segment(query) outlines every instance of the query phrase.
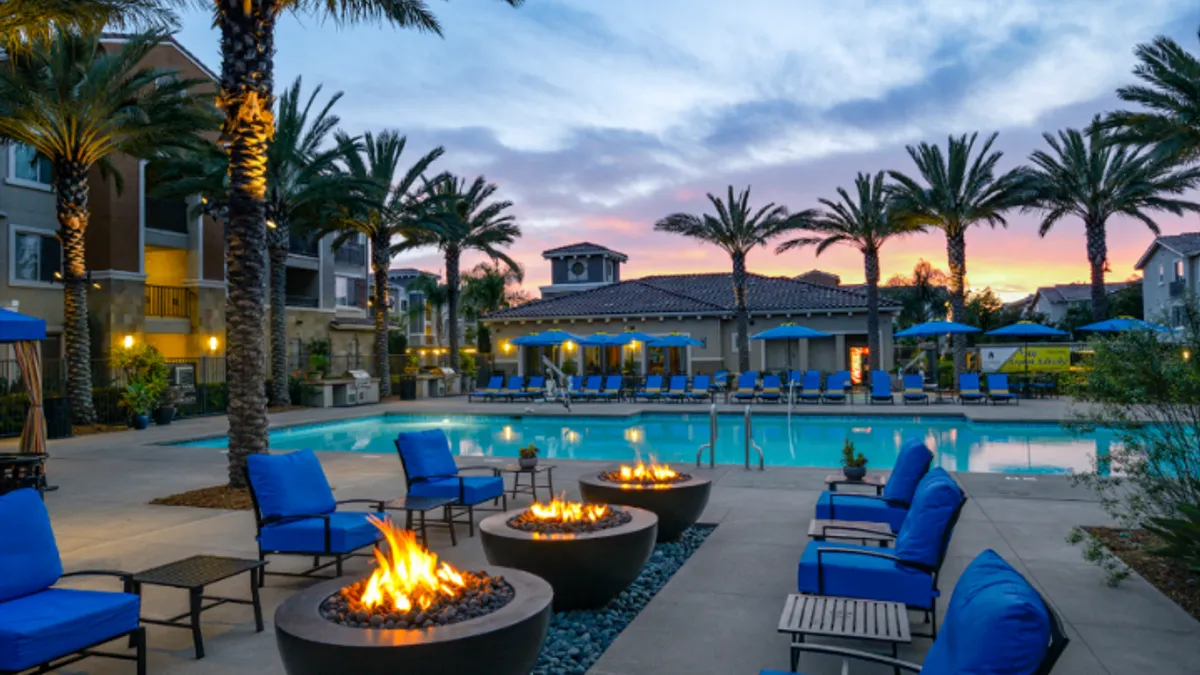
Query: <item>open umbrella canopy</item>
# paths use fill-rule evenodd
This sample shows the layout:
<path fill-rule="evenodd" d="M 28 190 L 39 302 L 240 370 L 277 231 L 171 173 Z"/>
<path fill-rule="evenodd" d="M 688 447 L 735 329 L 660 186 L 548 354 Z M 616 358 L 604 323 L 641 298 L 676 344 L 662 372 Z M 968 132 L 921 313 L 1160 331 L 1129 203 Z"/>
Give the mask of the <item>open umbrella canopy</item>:
<path fill-rule="evenodd" d="M 673 333 L 669 335 L 652 339 L 647 344 L 651 347 L 661 348 L 676 347 L 703 346 L 703 342 L 685 335 Z"/>
<path fill-rule="evenodd" d="M 39 341 L 46 339 L 46 324 L 44 320 L 29 316 L 4 308 L 0 308 L 0 342 Z"/>
<path fill-rule="evenodd" d="M 790 340 L 831 337 L 831 334 L 817 330 L 794 324 L 784 324 L 750 336 L 750 340 Z"/>
<path fill-rule="evenodd" d="M 655 340 L 657 336 L 638 331 L 625 331 L 619 335 L 626 340 L 625 345 L 632 341 L 647 342 Z"/>
<path fill-rule="evenodd" d="M 510 343 L 521 346 L 557 346 L 569 341 L 574 342 L 579 342 L 580 338 L 577 336 L 562 330 L 555 329 L 541 333 L 534 333 L 513 339 Z"/>
<path fill-rule="evenodd" d="M 1170 332 L 1170 329 L 1160 325 L 1129 317 L 1122 317 L 1120 318 L 1110 319 L 1080 327 L 1078 330 L 1083 331 L 1106 332 L 1123 332 L 1133 330 L 1147 330 L 1161 332 Z"/>
<path fill-rule="evenodd" d="M 959 323 L 947 321 L 932 321 L 915 325 L 905 330 L 895 333 L 893 337 L 906 338 L 912 337 L 914 338 L 935 336 L 947 334 L 964 334 L 981 332 L 979 328 Z"/>
<path fill-rule="evenodd" d="M 1023 321 L 986 332 L 985 335 L 996 336 L 1003 336 L 1019 338 L 1067 337 L 1068 333 L 1058 329 L 1033 322 Z"/>
<path fill-rule="evenodd" d="M 578 345 L 592 347 L 619 346 L 627 344 L 635 339 L 624 335 L 618 335 L 600 332 L 591 335 L 580 337 L 577 341 Z"/>

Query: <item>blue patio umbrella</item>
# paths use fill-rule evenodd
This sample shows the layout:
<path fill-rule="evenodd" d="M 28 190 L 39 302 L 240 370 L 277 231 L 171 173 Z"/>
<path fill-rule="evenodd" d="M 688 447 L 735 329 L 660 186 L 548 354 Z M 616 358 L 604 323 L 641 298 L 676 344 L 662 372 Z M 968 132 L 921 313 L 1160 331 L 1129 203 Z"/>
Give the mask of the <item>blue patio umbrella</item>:
<path fill-rule="evenodd" d="M 46 322 L 41 319 L 21 314 L 15 311 L 0 308 L 0 342 L 42 341 L 46 339 Z"/>
<path fill-rule="evenodd" d="M 647 344 L 648 346 L 660 348 L 675 347 L 704 346 L 704 342 L 681 334 L 673 334 L 665 336 L 659 337 L 650 340 Z"/>
<path fill-rule="evenodd" d="M 959 323 L 948 321 L 931 321 L 916 325 L 894 334 L 894 337 L 907 338 L 911 337 L 915 338 L 936 336 L 948 334 L 967 334 L 981 332 L 979 328 Z"/>
<path fill-rule="evenodd" d="M 579 342 L 580 338 L 575 335 L 562 330 L 555 329 L 540 333 L 535 333 L 513 339 L 510 343 L 525 346 L 557 346 L 567 342 Z"/>
<path fill-rule="evenodd" d="M 787 367 L 790 373 L 791 367 L 791 342 L 795 340 L 827 337 L 831 337 L 831 334 L 792 323 L 786 323 L 781 325 L 753 335 L 748 339 L 769 341 L 784 340 L 788 341 L 787 358 Z"/>
<path fill-rule="evenodd" d="M 602 348 L 613 346 L 622 346 L 631 342 L 633 338 L 602 332 L 597 333 L 579 338 L 577 342 L 580 346 L 589 347 L 601 347 L 601 368 L 603 372 L 607 372 L 607 350 Z"/>
<path fill-rule="evenodd" d="M 645 343 L 655 340 L 658 336 L 653 335 L 639 331 L 625 331 L 625 332 L 618 334 L 626 340 L 626 344 L 633 341 L 637 341 Z"/>
<path fill-rule="evenodd" d="M 1170 329 L 1160 325 L 1129 317 L 1120 317 L 1086 325 L 1079 328 L 1080 331 L 1106 332 L 1113 333 L 1134 330 L 1147 330 L 1159 332 L 1170 332 Z"/>
<path fill-rule="evenodd" d="M 1030 339 L 1038 338 L 1067 337 L 1068 333 L 1058 329 L 1033 322 L 1021 321 L 1001 328 L 986 332 L 984 335 L 1023 338 L 1023 349 L 1022 353 L 1025 357 L 1025 375 L 1028 379 L 1028 343 Z"/>

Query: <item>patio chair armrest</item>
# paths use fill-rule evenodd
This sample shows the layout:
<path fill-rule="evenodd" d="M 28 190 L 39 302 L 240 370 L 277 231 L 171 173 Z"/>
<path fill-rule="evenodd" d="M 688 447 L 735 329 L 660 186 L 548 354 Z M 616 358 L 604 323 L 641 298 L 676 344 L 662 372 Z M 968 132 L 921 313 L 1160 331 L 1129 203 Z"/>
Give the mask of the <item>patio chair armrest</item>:
<path fill-rule="evenodd" d="M 389 500 L 365 499 L 347 499 L 345 500 L 339 500 L 334 503 L 337 505 L 364 503 L 373 505 L 377 511 L 383 511 L 383 505 Z"/>
<path fill-rule="evenodd" d="M 890 532 L 884 532 L 877 530 L 865 528 L 833 524 L 822 525 L 822 536 L 826 535 L 831 531 L 854 532 L 862 532 L 870 535 L 867 539 L 881 539 L 886 538 L 895 539 L 897 534 Z"/>
<path fill-rule="evenodd" d="M 494 467 L 483 465 L 469 465 L 467 466 L 462 466 L 458 467 L 459 471 L 489 471 L 493 473 L 493 475 L 499 475 L 499 470 Z"/>
<path fill-rule="evenodd" d="M 792 648 L 798 651 L 825 654 L 842 657 L 847 660 L 851 659 L 890 666 L 897 669 L 913 672 L 920 672 L 922 666 L 879 654 L 843 647 L 805 642 L 807 643 L 793 643 Z"/>
<path fill-rule="evenodd" d="M 133 593 L 133 574 L 128 572 L 113 570 L 80 570 L 62 574 L 60 578 L 88 576 L 109 576 L 121 579 L 124 592 L 129 593 Z"/>
<path fill-rule="evenodd" d="M 822 547 L 817 549 L 817 563 L 818 593 L 824 596 L 825 592 L 823 583 L 822 562 L 822 555 L 827 554 L 856 555 L 890 560 L 901 566 L 908 567 L 932 574 L 936 574 L 936 570 L 930 568 L 926 565 L 904 560 L 894 555 L 877 551 L 859 549 L 837 548 L 830 548 Z"/>
<path fill-rule="evenodd" d="M 828 492 L 829 498 L 830 514 L 830 519 L 836 520 L 836 502 L 838 498 L 849 499 L 867 499 L 885 502 L 888 506 L 893 506 L 906 508 L 910 505 L 895 499 L 890 499 L 881 495 L 869 495 L 853 493 L 832 492 Z"/>

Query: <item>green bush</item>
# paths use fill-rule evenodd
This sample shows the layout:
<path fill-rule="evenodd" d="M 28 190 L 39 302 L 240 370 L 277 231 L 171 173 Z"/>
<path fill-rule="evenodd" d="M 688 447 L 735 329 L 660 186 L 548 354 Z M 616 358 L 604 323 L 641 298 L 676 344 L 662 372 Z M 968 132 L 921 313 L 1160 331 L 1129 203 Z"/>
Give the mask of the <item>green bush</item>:
<path fill-rule="evenodd" d="M 939 360 L 937 370 L 937 378 L 940 389 L 952 389 L 956 388 L 957 384 L 955 380 L 955 372 L 953 360 Z"/>
<path fill-rule="evenodd" d="M 1180 505 L 1181 518 L 1151 518 L 1145 527 L 1163 540 L 1165 546 L 1151 551 L 1156 555 L 1185 563 L 1193 572 L 1200 572 L 1200 505 Z"/>
<path fill-rule="evenodd" d="M 578 374 L 578 366 L 576 361 L 573 357 L 568 357 L 563 361 L 561 369 L 565 375 L 570 376 Z"/>

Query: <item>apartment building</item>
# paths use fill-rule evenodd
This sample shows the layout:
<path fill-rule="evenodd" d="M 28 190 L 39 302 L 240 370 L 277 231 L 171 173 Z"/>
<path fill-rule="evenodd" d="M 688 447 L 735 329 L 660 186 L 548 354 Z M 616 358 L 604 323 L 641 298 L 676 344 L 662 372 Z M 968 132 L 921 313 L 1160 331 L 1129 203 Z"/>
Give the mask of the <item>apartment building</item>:
<path fill-rule="evenodd" d="M 1186 302 L 1194 302 L 1200 291 L 1200 232 L 1188 232 L 1172 235 L 1160 236 L 1155 239 L 1135 264 L 1135 268 L 1143 273 L 1143 316 L 1148 321 L 1159 322 L 1174 328 L 1182 327 L 1184 322 L 1184 307 Z"/>

